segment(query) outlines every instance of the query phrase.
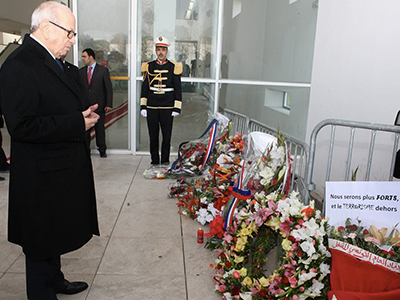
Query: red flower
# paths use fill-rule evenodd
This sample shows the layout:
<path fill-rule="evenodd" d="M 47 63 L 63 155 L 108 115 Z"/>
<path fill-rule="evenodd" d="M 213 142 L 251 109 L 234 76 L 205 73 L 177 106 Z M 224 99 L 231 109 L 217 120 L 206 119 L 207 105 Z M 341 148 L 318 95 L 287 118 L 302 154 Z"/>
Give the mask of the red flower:
<path fill-rule="evenodd" d="M 339 233 L 340 231 L 340 233 L 344 231 L 346 229 L 342 226 L 339 226 L 337 229 Z"/>
<path fill-rule="evenodd" d="M 224 234 L 224 219 L 219 215 L 218 215 L 209 223 L 210 231 L 210 232 L 205 234 L 204 236 L 207 237 L 217 236 L 218 238 L 222 238 Z"/>
<path fill-rule="evenodd" d="M 231 294 L 234 295 L 232 296 L 239 295 L 240 291 L 240 287 L 236 286 L 235 285 L 232 289 L 232 290 Z"/>
<path fill-rule="evenodd" d="M 364 235 L 369 234 L 369 233 L 368 229 L 364 229 L 363 232 Z"/>
<path fill-rule="evenodd" d="M 265 289 L 261 289 L 257 294 L 262 297 L 265 297 L 267 295 L 268 291 Z"/>
<path fill-rule="evenodd" d="M 286 284 L 290 283 L 289 282 L 288 278 L 285 276 L 283 276 L 281 280 L 281 283 Z"/>
<path fill-rule="evenodd" d="M 314 215 L 315 213 L 314 209 L 312 209 L 309 205 L 308 207 L 302 210 L 302 211 L 300 212 L 305 213 L 306 216 L 309 217 Z"/>
<path fill-rule="evenodd" d="M 357 226 L 354 224 L 346 226 L 346 230 L 347 229 L 351 231 L 356 231 L 357 230 Z"/>
<path fill-rule="evenodd" d="M 228 261 L 225 261 L 225 265 L 227 268 L 231 268 L 232 267 L 232 263 L 231 265 L 230 261 L 226 260 Z"/>

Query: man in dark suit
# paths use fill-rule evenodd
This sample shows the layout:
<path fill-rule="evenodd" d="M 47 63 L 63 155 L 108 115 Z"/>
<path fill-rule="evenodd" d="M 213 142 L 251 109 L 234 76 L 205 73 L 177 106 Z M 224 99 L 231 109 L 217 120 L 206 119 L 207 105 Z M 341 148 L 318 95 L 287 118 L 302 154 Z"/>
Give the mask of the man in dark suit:
<path fill-rule="evenodd" d="M 82 61 L 86 65 L 79 70 L 84 98 L 92 105 L 98 103 L 98 108 L 95 112 L 101 117 L 95 126 L 96 140 L 96 144 L 101 157 L 107 157 L 106 151 L 105 128 L 105 114 L 112 109 L 113 93 L 109 70 L 101 65 L 96 63 L 95 58 L 95 54 L 93 50 L 89 48 L 82 51 Z"/>
<path fill-rule="evenodd" d="M 85 290 L 88 286 L 86 282 L 70 282 L 64 278 L 61 268 L 60 255 L 82 248 L 94 235 L 99 235 L 93 174 L 90 156 L 84 141 L 85 132 L 95 125 L 99 117 L 95 112 L 97 104 L 84 111 L 76 84 L 65 73 L 58 59 L 68 51 L 75 42 L 75 18 L 69 8 L 55 1 L 48 1 L 39 5 L 32 14 L 31 33 L 26 35 L 22 45 L 12 53 L 4 63 L 0 71 L 0 107 L 5 119 L 11 139 L 11 153 L 12 161 L 10 173 L 9 195 L 8 240 L 21 246 L 26 258 L 26 273 L 27 295 L 30 300 L 55 300 L 57 293 L 72 294 Z"/>

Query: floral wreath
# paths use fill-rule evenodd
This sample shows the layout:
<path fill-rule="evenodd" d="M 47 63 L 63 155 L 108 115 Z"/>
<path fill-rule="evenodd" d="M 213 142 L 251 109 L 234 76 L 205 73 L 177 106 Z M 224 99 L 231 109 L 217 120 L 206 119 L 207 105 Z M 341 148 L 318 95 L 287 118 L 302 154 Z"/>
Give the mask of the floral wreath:
<path fill-rule="evenodd" d="M 327 249 L 326 233 L 328 224 L 325 219 L 321 217 L 320 211 L 313 209 L 313 203 L 309 206 L 304 206 L 297 197 L 297 193 L 293 192 L 287 197 L 276 192 L 266 195 L 262 192 L 255 194 L 253 200 L 247 200 L 248 205 L 239 211 L 231 227 L 224 233 L 217 233 L 223 240 L 221 248 L 216 250 L 219 255 L 213 266 L 216 273 L 214 277 L 216 291 L 225 300 L 238 299 L 252 300 L 261 299 L 287 299 L 300 300 L 312 298 L 317 299 L 327 299 L 327 292 L 329 288 L 330 258 L 330 253 Z M 276 244 L 276 240 L 280 240 L 282 254 L 280 267 L 272 272 L 271 276 L 265 279 L 263 267 L 267 260 L 267 254 Z M 210 224 L 210 228 L 213 227 L 213 222 L 221 222 L 222 217 L 217 217 Z"/>

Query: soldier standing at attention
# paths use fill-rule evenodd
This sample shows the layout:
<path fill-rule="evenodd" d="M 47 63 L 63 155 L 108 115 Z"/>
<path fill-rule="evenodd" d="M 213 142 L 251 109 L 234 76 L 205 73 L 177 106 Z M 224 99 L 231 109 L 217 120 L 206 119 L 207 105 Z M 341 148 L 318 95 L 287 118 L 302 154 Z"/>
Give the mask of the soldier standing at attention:
<path fill-rule="evenodd" d="M 161 164 L 165 165 L 169 164 L 170 148 L 170 144 L 172 131 L 173 119 L 181 113 L 182 101 L 181 75 L 182 71 L 182 63 L 167 59 L 169 43 L 165 37 L 159 36 L 155 41 L 155 47 L 157 59 L 153 61 L 142 64 L 143 80 L 141 95 L 141 115 L 147 119 L 150 142 L 151 165 L 156 165 Z M 162 134 L 161 159 L 159 153 L 159 135 L 160 127 Z"/>

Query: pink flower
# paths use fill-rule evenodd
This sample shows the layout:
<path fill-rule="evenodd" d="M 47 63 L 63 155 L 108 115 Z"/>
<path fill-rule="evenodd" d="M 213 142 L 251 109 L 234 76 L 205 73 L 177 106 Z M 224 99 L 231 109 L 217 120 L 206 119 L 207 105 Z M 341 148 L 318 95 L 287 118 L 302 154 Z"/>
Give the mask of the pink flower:
<path fill-rule="evenodd" d="M 226 286 L 224 285 L 220 285 L 218 289 L 220 293 L 221 291 L 221 293 L 224 292 L 226 290 Z"/>
<path fill-rule="evenodd" d="M 241 277 L 239 273 L 240 272 L 235 271 L 233 272 L 233 276 L 235 279 L 239 279 Z"/>
<path fill-rule="evenodd" d="M 289 279 L 290 287 L 293 288 L 297 285 L 297 279 L 294 277 L 290 277 Z"/>
<path fill-rule="evenodd" d="M 366 237 L 365 240 L 366 242 L 370 242 L 374 243 L 378 245 L 381 245 L 381 242 L 377 239 L 373 237 Z"/>

